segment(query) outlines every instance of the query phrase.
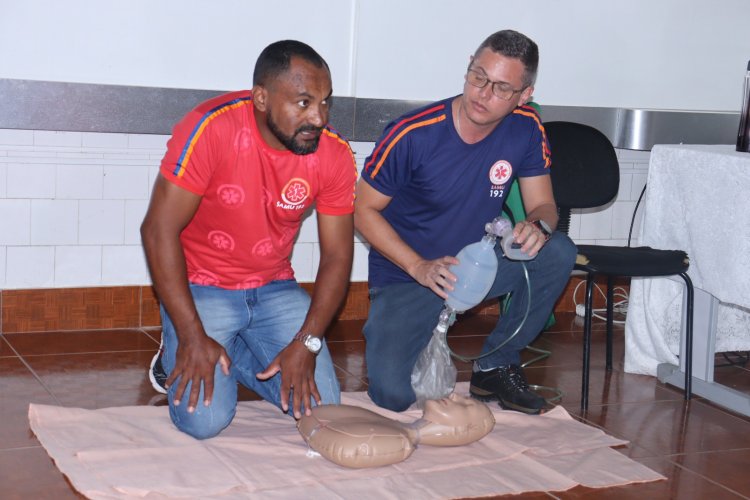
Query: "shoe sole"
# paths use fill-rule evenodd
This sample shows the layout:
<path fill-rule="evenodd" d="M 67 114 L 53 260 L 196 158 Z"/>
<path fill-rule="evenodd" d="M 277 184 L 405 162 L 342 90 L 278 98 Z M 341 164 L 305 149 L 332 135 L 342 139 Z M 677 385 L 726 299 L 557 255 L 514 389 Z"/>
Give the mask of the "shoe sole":
<path fill-rule="evenodd" d="M 160 348 L 154 356 L 151 361 L 149 367 L 148 374 L 149 380 L 154 390 L 162 394 L 167 394 L 167 390 L 158 383 L 155 378 L 153 372 L 154 366 L 159 358 L 162 352 Z"/>
<path fill-rule="evenodd" d="M 476 399 L 485 402 L 497 401 L 498 403 L 503 409 L 516 411 L 531 415 L 537 415 L 541 413 L 541 409 L 528 408 L 504 401 L 500 396 L 495 393 L 484 390 L 472 385 L 470 387 L 470 395 Z"/>

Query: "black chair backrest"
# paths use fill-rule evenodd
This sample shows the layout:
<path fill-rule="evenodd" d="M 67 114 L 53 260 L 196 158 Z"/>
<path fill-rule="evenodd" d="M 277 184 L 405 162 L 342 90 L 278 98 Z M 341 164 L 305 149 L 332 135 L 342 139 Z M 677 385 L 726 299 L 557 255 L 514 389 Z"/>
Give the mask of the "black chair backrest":
<path fill-rule="evenodd" d="M 571 209 L 593 208 L 605 205 L 616 197 L 619 187 L 619 165 L 614 148 L 608 138 L 598 130 L 590 126 L 573 122 L 551 121 L 544 124 L 551 149 L 552 165 L 550 170 L 554 196 L 560 215 L 559 230 L 568 232 Z"/>

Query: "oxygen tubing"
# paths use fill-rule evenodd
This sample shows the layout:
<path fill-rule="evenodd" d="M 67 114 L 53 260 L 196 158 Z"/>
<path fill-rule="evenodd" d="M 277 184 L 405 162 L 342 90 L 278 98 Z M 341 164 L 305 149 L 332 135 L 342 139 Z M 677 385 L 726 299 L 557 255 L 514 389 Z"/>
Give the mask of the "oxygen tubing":
<path fill-rule="evenodd" d="M 525 262 L 521 261 L 521 263 L 526 281 L 528 296 L 527 306 L 523 317 L 519 325 L 511 335 L 504 341 L 486 353 L 475 356 L 464 356 L 459 354 L 452 350 L 447 341 L 447 327 L 443 335 L 443 340 L 453 358 L 466 362 L 473 362 L 491 355 L 510 342 L 520 331 L 527 319 L 530 311 L 531 297 L 531 288 L 529 275 Z M 562 398 L 563 394 L 561 389 L 554 387 L 544 386 L 533 384 L 529 384 L 530 388 L 537 391 L 547 392 L 551 392 L 554 396 L 545 399 L 551 403 L 558 401 Z M 540 355 L 522 364 L 524 368 L 535 362 L 545 359 L 551 355 L 550 351 L 528 346 L 525 348 L 540 354 Z M 456 311 L 446 305 L 444 309 L 449 310 L 450 318 L 447 326 L 452 325 L 455 321 Z"/>

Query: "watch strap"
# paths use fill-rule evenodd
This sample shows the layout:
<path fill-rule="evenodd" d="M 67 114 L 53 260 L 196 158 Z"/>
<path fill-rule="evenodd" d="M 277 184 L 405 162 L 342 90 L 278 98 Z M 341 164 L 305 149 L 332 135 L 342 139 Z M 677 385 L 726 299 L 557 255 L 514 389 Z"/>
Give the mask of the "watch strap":
<path fill-rule="evenodd" d="M 293 341 L 298 341 L 302 343 L 308 350 L 314 354 L 317 354 L 320 350 L 322 346 L 322 339 L 315 337 L 311 334 L 304 331 L 300 331 L 293 337 Z M 317 339 L 319 345 L 318 349 L 314 349 L 308 342 L 312 339 Z"/>
<path fill-rule="evenodd" d="M 544 236 L 546 242 L 551 237 L 551 233 L 545 225 L 539 220 L 532 220 L 534 221 L 529 221 L 529 222 L 540 230 L 540 231 Z"/>

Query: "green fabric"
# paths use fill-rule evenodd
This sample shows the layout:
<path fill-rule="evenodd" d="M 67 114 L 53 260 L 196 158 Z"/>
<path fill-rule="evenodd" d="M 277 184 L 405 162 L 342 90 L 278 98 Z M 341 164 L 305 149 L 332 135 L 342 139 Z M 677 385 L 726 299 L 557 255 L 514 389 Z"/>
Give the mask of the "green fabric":
<path fill-rule="evenodd" d="M 525 219 L 526 216 L 520 191 L 518 180 L 516 178 L 512 184 L 506 200 L 504 209 L 511 213 L 513 222 L 517 223 Z"/>
<path fill-rule="evenodd" d="M 507 198 L 504 210 L 507 210 L 512 216 L 512 218 L 516 223 L 525 219 L 526 215 L 521 196 L 517 180 L 514 180 Z M 500 306 L 502 311 L 505 312 L 509 304 L 508 296 L 507 295 L 500 298 Z M 555 324 L 554 314 L 550 314 L 550 315 L 543 329 L 543 330 L 547 330 Z"/>
<path fill-rule="evenodd" d="M 531 107 L 541 116 L 542 113 L 541 106 L 537 103 L 532 100 L 532 101 L 527 102 L 526 105 Z"/>
<path fill-rule="evenodd" d="M 515 223 L 526 219 L 526 215 L 517 178 L 512 184 L 505 203 L 504 211 L 509 212 L 512 217 L 512 221 Z M 547 322 L 544 327 L 545 330 L 549 328 L 555 324 L 554 314 L 551 314 Z M 508 306 L 507 296 L 500 298 L 502 311 L 506 311 Z M 541 107 L 536 103 L 531 101 L 526 104 L 532 107 L 541 115 Z"/>

